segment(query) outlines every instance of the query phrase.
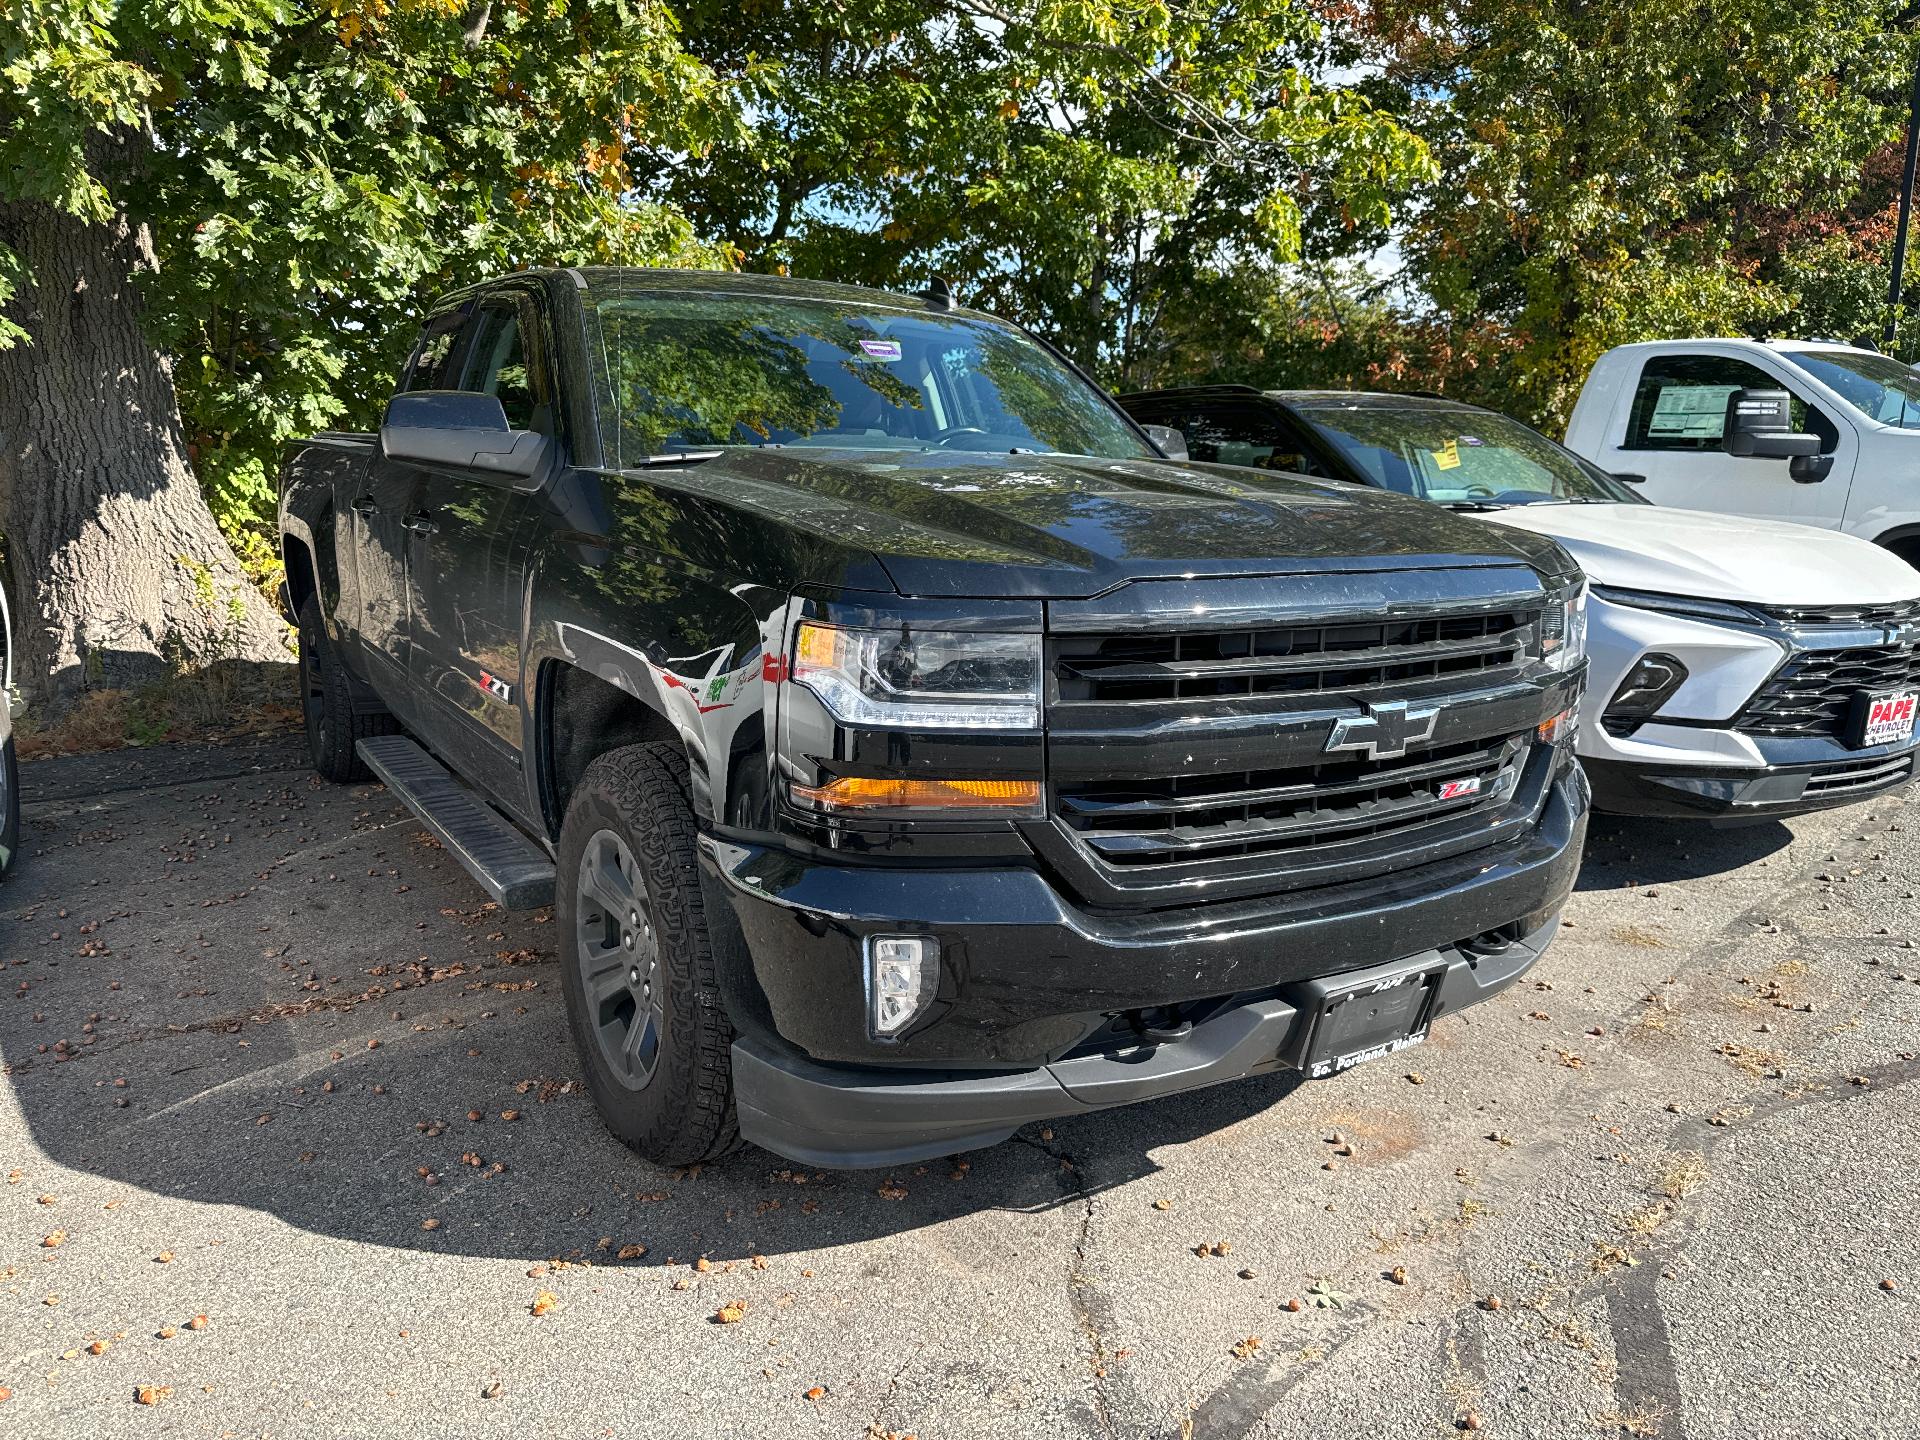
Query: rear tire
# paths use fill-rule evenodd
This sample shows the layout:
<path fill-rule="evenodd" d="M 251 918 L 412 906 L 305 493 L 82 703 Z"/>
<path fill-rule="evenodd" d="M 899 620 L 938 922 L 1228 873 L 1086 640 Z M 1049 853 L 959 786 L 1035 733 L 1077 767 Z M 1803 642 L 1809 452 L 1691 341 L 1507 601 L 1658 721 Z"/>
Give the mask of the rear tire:
<path fill-rule="evenodd" d="M 393 716 L 383 711 L 356 710 L 353 684 L 333 650 L 323 622 L 317 595 L 309 595 L 300 607 L 298 619 L 299 651 L 299 681 L 307 742 L 315 770 L 326 779 L 338 782 L 363 781 L 371 775 L 356 753 L 354 744 L 361 738 L 394 733 L 399 727 Z"/>
<path fill-rule="evenodd" d="M 696 823 L 687 796 L 687 761 L 671 743 L 649 743 L 612 750 L 590 763 L 571 796 L 559 839 L 555 903 L 569 1025 L 594 1100 L 608 1129 L 627 1146 L 656 1164 L 683 1165 L 712 1159 L 740 1145 L 731 1071 L 733 1029 L 719 993 L 714 949 L 699 878 Z"/>

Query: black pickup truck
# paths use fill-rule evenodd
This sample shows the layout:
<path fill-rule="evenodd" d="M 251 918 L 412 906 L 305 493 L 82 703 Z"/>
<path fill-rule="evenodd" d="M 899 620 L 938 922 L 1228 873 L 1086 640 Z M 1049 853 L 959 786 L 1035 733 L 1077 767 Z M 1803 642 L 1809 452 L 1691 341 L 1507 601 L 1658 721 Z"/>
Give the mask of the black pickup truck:
<path fill-rule="evenodd" d="M 378 435 L 322 434 L 293 448 L 282 475 L 281 520 L 313 760 L 333 780 L 380 775 L 504 906 L 554 904 L 570 1023 L 591 1092 L 612 1131 L 646 1157 L 686 1163 L 748 1139 L 805 1164 L 896 1165 L 995 1142 L 1025 1124 L 1292 1066 L 1318 1076 L 1419 1041 L 1437 1018 L 1512 984 L 1544 949 L 1575 872 L 1589 800 L 1569 736 L 1583 675 L 1584 580 L 1557 546 L 1352 485 L 1172 460 L 1081 372 L 1025 332 L 950 301 L 764 277 L 571 268 L 515 275 L 450 295 L 428 315 Z"/>

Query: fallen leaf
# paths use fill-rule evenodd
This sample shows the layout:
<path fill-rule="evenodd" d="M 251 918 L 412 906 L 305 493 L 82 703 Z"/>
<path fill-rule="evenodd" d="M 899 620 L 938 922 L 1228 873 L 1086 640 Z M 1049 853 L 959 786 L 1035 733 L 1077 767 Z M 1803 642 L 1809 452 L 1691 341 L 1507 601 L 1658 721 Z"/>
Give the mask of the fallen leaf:
<path fill-rule="evenodd" d="M 533 1316 L 543 1316 L 558 1307 L 558 1298 L 554 1293 L 548 1290 L 540 1290 L 530 1305 L 529 1310 Z"/>
<path fill-rule="evenodd" d="M 619 1247 L 616 1258 L 623 1261 L 641 1258 L 647 1253 L 648 1247 L 642 1244 L 630 1243 Z"/>
<path fill-rule="evenodd" d="M 421 1229 L 424 1231 L 433 1231 L 439 1229 L 442 1222 L 436 1217 L 428 1217 L 421 1222 Z"/>
<path fill-rule="evenodd" d="M 203 1331 L 209 1327 L 209 1320 L 207 1314 L 201 1313 L 195 1315 L 186 1322 L 186 1328 L 195 1331 Z"/>
<path fill-rule="evenodd" d="M 42 1248 L 55 1249 L 63 1245 L 68 1239 L 67 1233 L 63 1230 L 55 1230 L 43 1237 L 41 1244 Z"/>
<path fill-rule="evenodd" d="M 97 1339 L 87 1346 L 87 1352 L 95 1356 L 103 1355 L 110 1348 L 109 1342 L 103 1339 Z"/>
<path fill-rule="evenodd" d="M 720 1307 L 714 1314 L 712 1318 L 714 1322 L 723 1325 L 737 1324 L 744 1319 L 746 1303 L 743 1299 L 735 1299 Z"/>
<path fill-rule="evenodd" d="M 1232 1347 L 1232 1352 L 1236 1358 L 1243 1360 L 1251 1359 L 1261 1346 L 1262 1342 L 1260 1336 L 1250 1335 L 1243 1338 Z"/>
<path fill-rule="evenodd" d="M 169 1250 L 163 1250 L 157 1254 L 154 1258 L 155 1263 L 164 1264 L 171 1263 L 175 1258 L 173 1253 Z"/>
<path fill-rule="evenodd" d="M 1388 1273 L 1387 1277 L 1392 1283 L 1403 1286 L 1408 1283 L 1408 1272 L 1404 1266 L 1395 1266 Z"/>
<path fill-rule="evenodd" d="M 482 1398 L 491 1399 L 500 1398 L 505 1393 L 503 1384 L 497 1380 L 484 1385 L 480 1392 Z"/>
<path fill-rule="evenodd" d="M 826 1387 L 815 1385 L 804 1391 L 803 1398 L 809 1401 L 819 1401 L 827 1395 Z"/>
<path fill-rule="evenodd" d="M 1165 1211 L 1170 1209 L 1172 1205 L 1172 1200 L 1165 1198 L 1157 1198 L 1152 1203 L 1152 1208 L 1161 1211 Z"/>
<path fill-rule="evenodd" d="M 135 1392 L 135 1402 L 141 1405 L 152 1406 L 159 1404 L 161 1400 L 172 1394 L 173 1387 L 169 1385 L 156 1386 L 150 1385 L 138 1386 Z"/>

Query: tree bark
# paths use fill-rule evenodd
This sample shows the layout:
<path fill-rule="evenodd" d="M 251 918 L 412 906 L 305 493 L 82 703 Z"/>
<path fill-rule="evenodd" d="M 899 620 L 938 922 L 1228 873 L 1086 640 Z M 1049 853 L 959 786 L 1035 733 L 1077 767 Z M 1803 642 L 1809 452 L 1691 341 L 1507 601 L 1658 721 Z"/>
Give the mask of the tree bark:
<path fill-rule="evenodd" d="M 150 234 L 122 214 L 111 224 L 92 224 L 38 202 L 0 202 L 0 240 L 20 254 L 30 278 L 7 308 L 30 339 L 0 352 L 0 519 L 8 555 L 19 681 L 30 702 L 55 714 L 83 690 L 133 686 L 184 666 L 288 660 L 287 627 L 245 577 L 212 515 L 190 466 L 169 360 L 144 337 L 135 277 L 156 267 Z"/>

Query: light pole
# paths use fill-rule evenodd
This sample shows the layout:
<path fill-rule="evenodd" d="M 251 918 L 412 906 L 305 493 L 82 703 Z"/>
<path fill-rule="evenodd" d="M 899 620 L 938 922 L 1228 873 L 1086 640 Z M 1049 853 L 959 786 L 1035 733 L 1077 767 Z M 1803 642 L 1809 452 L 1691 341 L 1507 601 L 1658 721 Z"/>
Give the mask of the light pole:
<path fill-rule="evenodd" d="M 1882 348 L 1891 354 L 1895 345 L 1911 211 L 1916 179 L 1916 164 L 1920 159 L 1920 59 L 1917 59 L 1911 96 L 1903 175 L 1899 200 Z"/>

